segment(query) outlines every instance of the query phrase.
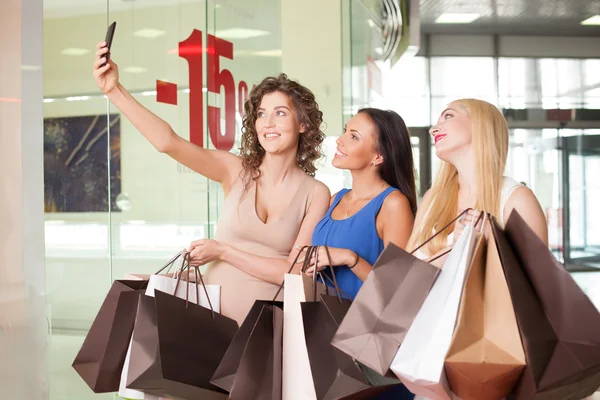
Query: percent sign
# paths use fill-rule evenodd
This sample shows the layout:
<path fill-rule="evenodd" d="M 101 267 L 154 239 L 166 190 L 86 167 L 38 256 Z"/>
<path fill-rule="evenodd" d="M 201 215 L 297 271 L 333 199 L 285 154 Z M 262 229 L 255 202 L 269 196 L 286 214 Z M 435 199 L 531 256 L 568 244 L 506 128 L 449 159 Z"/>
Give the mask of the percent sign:
<path fill-rule="evenodd" d="M 190 36 L 178 44 L 178 55 L 187 61 L 189 77 L 189 107 L 190 129 L 190 141 L 199 146 L 203 147 L 204 143 L 203 85 L 203 51 L 207 53 L 208 92 L 219 94 L 224 88 L 225 104 L 225 132 L 221 132 L 221 107 L 208 106 L 208 125 L 211 141 L 217 149 L 228 151 L 232 149 L 235 139 L 235 114 L 236 110 L 235 83 L 233 75 L 229 70 L 220 68 L 220 56 L 233 60 L 233 43 L 216 37 L 209 34 L 206 50 L 203 46 L 203 39 L 201 31 L 194 29 Z M 156 82 L 157 101 L 163 103 L 177 105 L 177 84 L 158 80 Z M 243 80 L 238 83 L 238 109 L 243 113 L 244 105 L 248 97 L 248 86 Z"/>

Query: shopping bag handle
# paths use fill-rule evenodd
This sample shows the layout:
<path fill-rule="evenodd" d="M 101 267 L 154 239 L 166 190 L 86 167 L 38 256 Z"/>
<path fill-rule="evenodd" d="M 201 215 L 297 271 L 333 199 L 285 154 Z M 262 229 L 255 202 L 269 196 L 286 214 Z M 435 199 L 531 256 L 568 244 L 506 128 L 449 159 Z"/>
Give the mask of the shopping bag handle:
<path fill-rule="evenodd" d="M 413 250 L 410 254 L 414 254 L 416 252 L 444 231 L 449 227 L 453 225 L 456 221 L 466 213 L 472 210 L 472 208 L 467 208 L 456 217 L 448 223 L 448 224 L 438 231 L 428 239 L 419 246 Z M 441 257 L 443 254 L 439 256 Z"/>
<path fill-rule="evenodd" d="M 477 221 L 472 225 L 476 227 L 478 225 L 482 218 L 484 218 L 480 232 L 483 232 L 484 226 L 490 215 L 489 213 L 481 211 L 479 215 Z M 429 264 L 448 254 L 452 251 L 454 245 L 449 245 L 446 250 L 434 257 L 426 260 Z M 417 250 L 428 242 L 425 242 L 411 253 L 412 254 Z M 463 211 L 453 222 L 449 223 L 451 224 L 456 221 L 459 217 L 465 213 Z M 432 236 L 428 241 L 434 238 Z M 442 231 L 448 227 L 447 225 Z M 468 211 L 468 209 L 464 211 Z"/>
<path fill-rule="evenodd" d="M 178 275 L 176 284 L 173 295 L 177 294 L 177 290 L 184 270 L 187 272 L 186 287 L 186 309 L 189 304 L 189 274 L 191 269 L 194 268 L 194 276 L 195 280 L 196 296 L 197 304 L 200 305 L 199 291 L 198 284 L 198 279 L 199 279 L 205 293 L 211 312 L 213 318 L 215 318 L 215 312 L 203 278 L 198 266 L 191 267 L 190 262 L 190 252 L 181 252 L 184 254 L 183 263 L 185 264 Z"/>
<path fill-rule="evenodd" d="M 312 255 L 313 247 L 306 245 L 301 247 L 298 253 L 292 262 L 287 274 L 290 274 L 294 268 L 303 252 L 306 250 L 307 252 L 305 258 L 301 267 L 301 272 L 304 272 L 307 267 L 307 265 L 310 260 L 310 256 Z M 274 296 L 272 301 L 276 301 L 276 300 L 284 286 L 284 282 L 283 280 Z"/>
<path fill-rule="evenodd" d="M 162 267 L 156 272 L 152 275 L 157 275 L 164 271 L 166 269 L 167 269 L 166 273 L 168 273 L 171 268 L 176 261 L 183 255 L 187 252 L 184 250 L 182 250 L 174 256 Z M 183 261 L 182 263 L 182 268 L 183 266 Z"/>
<path fill-rule="evenodd" d="M 329 262 L 329 269 L 330 267 L 332 278 L 325 274 L 321 274 L 323 282 L 325 283 L 325 278 L 332 284 L 336 291 L 336 295 L 340 304 L 342 304 L 341 294 L 348 299 L 351 299 L 338 285 L 334 268 L 332 264 L 332 260 L 328 245 L 323 245 Z"/>

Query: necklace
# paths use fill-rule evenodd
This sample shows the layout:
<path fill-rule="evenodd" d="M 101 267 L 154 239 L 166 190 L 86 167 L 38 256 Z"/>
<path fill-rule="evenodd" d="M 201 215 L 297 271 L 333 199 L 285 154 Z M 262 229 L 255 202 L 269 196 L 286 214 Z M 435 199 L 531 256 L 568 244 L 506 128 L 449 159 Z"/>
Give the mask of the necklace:
<path fill-rule="evenodd" d="M 368 200 L 372 199 L 374 196 L 370 195 L 361 199 L 355 200 L 353 204 L 352 204 L 348 207 L 346 212 L 343 217 L 343 219 L 347 219 L 351 216 L 350 214 L 352 210 L 352 209 L 356 203 L 361 201 Z M 384 184 L 383 184 L 376 190 L 380 191 L 385 185 L 385 182 Z"/>

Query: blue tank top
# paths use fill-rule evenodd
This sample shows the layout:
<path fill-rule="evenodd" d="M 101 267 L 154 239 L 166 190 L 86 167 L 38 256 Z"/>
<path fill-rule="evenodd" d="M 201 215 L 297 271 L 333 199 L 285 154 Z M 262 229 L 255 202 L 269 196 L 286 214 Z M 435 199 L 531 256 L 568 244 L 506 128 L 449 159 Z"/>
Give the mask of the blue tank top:
<path fill-rule="evenodd" d="M 340 220 L 333 219 L 331 215 L 332 211 L 350 189 L 343 189 L 337 193 L 332 204 L 324 217 L 315 227 L 312 239 L 312 245 L 325 245 L 329 247 L 350 249 L 372 265 L 374 264 L 384 249 L 384 241 L 379 237 L 376 227 L 376 217 L 386 197 L 397 189 L 389 187 L 374 198 L 355 214 L 346 219 Z M 363 282 L 346 266 L 337 266 L 335 270 L 337 280 L 341 290 L 353 301 Z"/>
<path fill-rule="evenodd" d="M 373 266 L 384 249 L 384 241 L 379 237 L 376 227 L 376 218 L 384 201 L 388 195 L 397 189 L 389 187 L 374 198 L 355 214 L 344 220 L 333 220 L 331 214 L 349 189 L 343 189 L 337 193 L 332 204 L 323 219 L 318 223 L 313 232 L 312 245 L 325 245 L 330 247 L 350 249 Z M 336 278 L 341 290 L 353 301 L 362 285 L 362 281 L 346 266 L 339 266 L 335 268 Z M 404 385 L 399 385 L 373 398 L 379 400 L 410 400 L 415 397 Z M 373 385 L 399 383 L 399 381 L 391 380 L 381 377 L 375 372 L 366 367 L 361 365 L 366 378 Z M 373 376 L 378 376 L 377 380 L 382 382 L 378 384 L 373 381 Z M 326 269 L 327 274 L 331 273 Z"/>

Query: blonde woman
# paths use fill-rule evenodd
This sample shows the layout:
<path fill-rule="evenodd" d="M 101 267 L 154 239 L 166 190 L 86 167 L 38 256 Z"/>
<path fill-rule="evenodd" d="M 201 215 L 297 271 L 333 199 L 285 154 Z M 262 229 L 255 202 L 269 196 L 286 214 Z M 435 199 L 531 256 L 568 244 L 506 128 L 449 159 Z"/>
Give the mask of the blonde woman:
<path fill-rule="evenodd" d="M 430 133 L 433 137 L 437 156 L 443 160 L 431 188 L 425 195 L 418 209 L 412 234 L 408 244 L 408 249 L 413 249 L 428 239 L 436 230 L 446 225 L 460 213 L 467 208 L 486 211 L 495 217 L 499 224 L 504 225 L 513 210 L 517 211 L 540 238 L 547 244 L 548 240 L 547 224 L 541 206 L 532 191 L 525 186 L 504 175 L 508 149 L 508 128 L 502 113 L 493 105 L 485 101 L 473 99 L 462 99 L 453 102 L 443 111 L 435 126 L 430 129 Z M 465 226 L 476 219 L 478 213 L 470 211 L 457 222 L 453 233 L 449 229 L 436 237 L 420 250 L 420 255 L 424 258 L 443 250 L 457 238 Z"/>

